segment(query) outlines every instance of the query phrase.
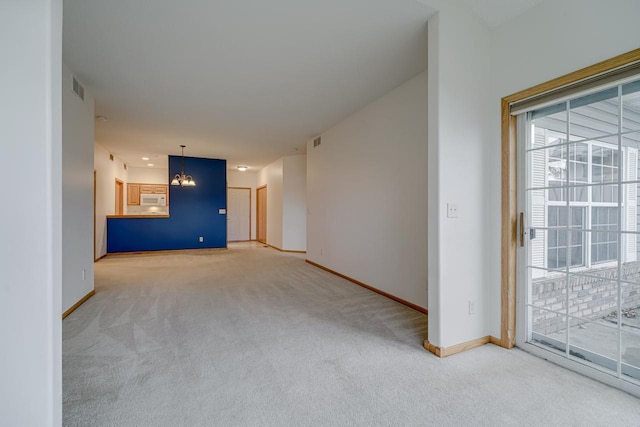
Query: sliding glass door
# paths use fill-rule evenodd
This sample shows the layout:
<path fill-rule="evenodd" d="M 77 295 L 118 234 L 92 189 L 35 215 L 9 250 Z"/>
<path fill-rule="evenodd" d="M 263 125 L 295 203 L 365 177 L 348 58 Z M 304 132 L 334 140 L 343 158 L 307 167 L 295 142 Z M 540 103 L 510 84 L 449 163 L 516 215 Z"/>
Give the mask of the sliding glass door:
<path fill-rule="evenodd" d="M 519 253 L 519 313 L 524 325 L 519 331 L 518 340 L 550 351 L 569 359 L 631 382 L 640 382 L 640 177 L 639 173 L 640 125 L 640 79 L 536 107 L 518 116 L 519 208 L 524 220 L 520 238 L 522 246 Z"/>

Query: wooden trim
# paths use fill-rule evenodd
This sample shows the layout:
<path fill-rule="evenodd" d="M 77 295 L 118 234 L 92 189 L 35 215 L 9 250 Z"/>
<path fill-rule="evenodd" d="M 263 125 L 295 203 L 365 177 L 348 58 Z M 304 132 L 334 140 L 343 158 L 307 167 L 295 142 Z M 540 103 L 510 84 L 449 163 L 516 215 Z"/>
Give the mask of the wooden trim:
<path fill-rule="evenodd" d="M 488 336 L 483 337 L 448 347 L 437 347 L 432 344 L 427 340 L 424 341 L 424 348 L 428 351 L 434 354 L 438 357 L 442 358 L 446 357 L 469 350 L 492 342 L 492 337 Z M 495 337 L 494 340 L 498 341 Z"/>
<path fill-rule="evenodd" d="M 489 336 L 490 340 L 490 343 L 499 346 L 501 346 L 501 339 L 491 336 Z"/>
<path fill-rule="evenodd" d="M 227 189 L 250 190 L 249 191 L 249 203 L 250 207 L 249 212 L 249 240 L 251 240 L 251 236 L 252 228 L 251 224 L 252 220 L 252 214 L 251 216 L 252 210 L 252 188 L 250 187 L 227 187 Z"/>
<path fill-rule="evenodd" d="M 515 93 L 503 98 L 508 104 L 536 96 L 580 81 L 621 67 L 640 60 L 640 48 L 639 48 L 584 68 L 554 79 Z"/>
<path fill-rule="evenodd" d="M 277 250 L 281 252 L 296 253 L 302 253 L 306 254 L 307 252 L 304 250 L 285 250 L 273 245 L 266 243 L 262 243 L 265 245 Z"/>
<path fill-rule="evenodd" d="M 502 283 L 501 298 L 501 345 L 506 348 L 512 348 L 515 344 L 516 296 L 516 281 L 517 221 L 517 190 L 516 119 L 509 112 L 509 103 L 502 99 L 502 136 L 501 159 L 502 165 L 501 212 L 502 216 L 501 233 L 501 279 Z"/>
<path fill-rule="evenodd" d="M 125 193 L 124 188 L 124 183 L 121 179 L 115 178 L 115 190 L 116 188 L 115 195 L 115 214 L 117 215 L 121 215 L 117 212 L 121 211 L 124 212 L 124 198 L 125 200 L 124 193 Z M 120 202 L 118 205 L 118 186 L 120 189 Z"/>
<path fill-rule="evenodd" d="M 260 240 L 259 236 L 261 233 L 260 224 L 261 212 L 258 194 L 259 190 L 268 189 L 266 184 L 256 188 L 256 240 L 261 243 L 266 244 L 266 232 L 264 241 Z M 267 213 L 265 211 L 265 228 L 267 227 L 266 222 L 267 219 L 266 216 Z M 265 205 L 267 205 L 268 200 L 265 200 Z M 267 195 L 268 197 L 268 192 Z"/>
<path fill-rule="evenodd" d="M 502 183 L 501 210 L 502 214 L 501 239 L 501 329 L 500 346 L 511 349 L 515 344 L 516 310 L 516 268 L 517 235 L 516 231 L 517 221 L 517 192 L 516 171 L 517 163 L 516 150 L 517 146 L 516 135 L 516 117 L 510 114 L 510 104 L 516 102 L 542 94 L 621 67 L 640 60 L 640 48 L 628 52 L 552 80 L 515 93 L 501 99 L 502 143 Z"/>
<path fill-rule="evenodd" d="M 99 261 L 107 256 L 109 254 L 104 253 L 106 254 L 101 255 L 101 256 L 94 260 L 94 263 Z"/>
<path fill-rule="evenodd" d="M 95 294 L 95 290 L 92 290 L 82 298 L 66 311 L 62 314 L 62 319 L 64 319 L 86 301 Z"/>
<path fill-rule="evenodd" d="M 415 304 L 378 289 L 359 281 L 350 277 L 337 272 L 319 264 L 314 262 L 307 259 L 306 262 L 312 265 L 349 281 L 357 285 L 381 295 L 397 302 L 415 310 L 424 314 L 428 314 L 428 310 Z"/>
<path fill-rule="evenodd" d="M 94 262 L 97 261 L 96 254 L 96 243 L 97 225 L 96 214 L 97 216 L 96 210 L 97 198 L 96 194 L 97 186 L 97 179 L 96 170 L 94 170 L 93 177 L 93 254 Z"/>

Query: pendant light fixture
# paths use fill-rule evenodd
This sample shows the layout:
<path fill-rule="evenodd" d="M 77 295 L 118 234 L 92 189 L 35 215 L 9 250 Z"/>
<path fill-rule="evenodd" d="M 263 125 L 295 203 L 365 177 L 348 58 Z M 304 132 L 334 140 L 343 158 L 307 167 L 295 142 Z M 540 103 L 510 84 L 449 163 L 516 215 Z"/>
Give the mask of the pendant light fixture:
<path fill-rule="evenodd" d="M 181 172 L 175 175 L 171 183 L 171 185 L 175 186 L 179 185 L 183 187 L 188 186 L 196 186 L 195 182 L 191 176 L 185 174 L 184 169 L 184 151 L 185 145 L 179 145 L 182 149 L 181 168 Z"/>

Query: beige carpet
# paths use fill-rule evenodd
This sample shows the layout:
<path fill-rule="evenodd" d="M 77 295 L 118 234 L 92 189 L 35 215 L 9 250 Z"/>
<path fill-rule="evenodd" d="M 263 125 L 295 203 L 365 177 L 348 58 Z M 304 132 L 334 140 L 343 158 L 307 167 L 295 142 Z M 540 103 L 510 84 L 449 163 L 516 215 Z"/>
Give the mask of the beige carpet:
<path fill-rule="evenodd" d="M 96 295 L 63 321 L 63 372 L 64 426 L 296 426 L 539 425 L 576 426 L 597 425 L 640 426 L 640 401 L 631 396 L 517 350 L 508 351 L 489 345 L 441 360 L 421 348 L 427 329 L 426 316 L 305 263 L 303 256 L 282 253 L 260 246 L 243 244 L 226 251 L 109 257 L 96 264 Z"/>

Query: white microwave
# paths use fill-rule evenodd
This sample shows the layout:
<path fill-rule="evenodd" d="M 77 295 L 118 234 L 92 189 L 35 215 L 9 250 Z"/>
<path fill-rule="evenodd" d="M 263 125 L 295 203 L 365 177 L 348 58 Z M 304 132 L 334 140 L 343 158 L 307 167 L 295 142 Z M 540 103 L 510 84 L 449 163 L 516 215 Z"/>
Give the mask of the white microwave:
<path fill-rule="evenodd" d="M 140 194 L 140 206 L 166 206 L 166 195 L 162 194 Z"/>

